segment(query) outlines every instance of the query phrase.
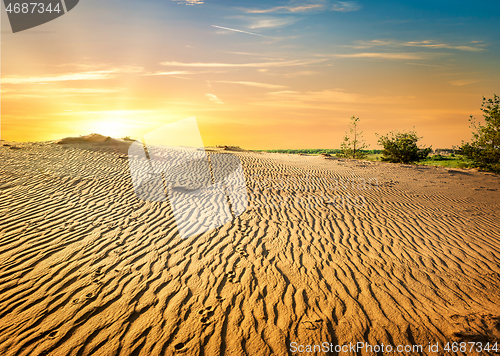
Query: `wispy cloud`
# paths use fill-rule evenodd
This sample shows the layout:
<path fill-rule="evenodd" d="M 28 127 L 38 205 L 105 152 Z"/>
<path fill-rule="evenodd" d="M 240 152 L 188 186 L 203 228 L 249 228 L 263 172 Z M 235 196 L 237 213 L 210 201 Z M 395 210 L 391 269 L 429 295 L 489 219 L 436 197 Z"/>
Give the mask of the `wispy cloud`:
<path fill-rule="evenodd" d="M 288 6 L 278 6 L 266 9 L 249 9 L 245 11 L 248 13 L 253 13 L 257 14 L 277 12 L 290 12 L 294 13 L 303 12 L 307 12 L 313 10 L 319 10 L 324 9 L 325 6 L 322 4 L 308 4 L 310 5 Z"/>
<path fill-rule="evenodd" d="M 103 110 L 99 111 L 70 111 L 71 114 L 76 114 L 74 115 L 83 114 L 103 114 L 107 115 L 124 116 L 130 116 L 138 114 L 153 113 L 157 112 L 154 110 Z M 138 123 L 142 123 L 142 121 L 134 120 L 133 121 Z M 67 113 L 63 113 L 64 116 Z"/>
<path fill-rule="evenodd" d="M 270 89 L 274 89 L 287 88 L 285 87 L 287 86 L 264 83 L 257 82 L 241 81 L 215 81 L 219 83 L 237 84 L 254 87 L 266 88 Z"/>
<path fill-rule="evenodd" d="M 333 54 L 328 56 L 340 58 L 366 58 L 387 59 L 406 59 L 404 60 L 412 59 L 424 59 L 422 54 L 414 53 L 356 53 L 354 54 Z"/>
<path fill-rule="evenodd" d="M 184 75 L 188 75 L 207 74 L 207 73 L 214 74 L 226 73 L 229 71 L 225 70 L 211 70 L 191 71 L 187 71 L 175 70 L 173 71 L 159 71 L 150 73 L 146 73 L 142 75 L 145 76 L 175 76 L 173 77 Z"/>
<path fill-rule="evenodd" d="M 456 80 L 454 81 L 450 81 L 449 83 L 454 86 L 463 86 L 479 82 L 476 80 Z"/>
<path fill-rule="evenodd" d="M 171 0 L 173 1 L 177 1 L 178 4 L 189 5 L 199 5 L 204 4 L 204 1 L 202 0 Z"/>
<path fill-rule="evenodd" d="M 279 28 L 291 25 L 299 21 L 299 17 L 290 15 L 291 16 L 277 15 L 279 16 L 263 15 L 253 15 L 240 15 L 227 17 L 227 19 L 236 20 L 238 21 L 238 26 L 241 27 L 242 26 L 246 29 L 270 29 Z M 233 30 L 232 26 L 224 29 Z M 277 37 L 270 37 L 273 38 Z"/>
<path fill-rule="evenodd" d="M 432 67 L 441 68 L 444 66 L 436 65 L 429 64 L 417 63 L 413 63 L 411 62 L 406 64 L 410 65 L 423 66 L 428 67 Z"/>
<path fill-rule="evenodd" d="M 252 19 L 252 20 L 248 26 L 248 27 L 253 29 L 268 28 L 275 28 L 287 26 L 292 24 L 296 22 L 298 20 L 297 19 L 290 17 L 284 18 L 280 18 L 268 17 L 266 18 L 260 18 Z"/>
<path fill-rule="evenodd" d="M 17 87 L 14 89 L 6 89 L 2 88 L 2 94 L 6 97 L 12 98 L 13 97 L 45 97 L 83 95 L 97 95 L 120 92 L 124 89 L 121 88 L 66 88 L 68 87 L 60 88 L 44 88 L 42 92 L 38 88 L 28 87 Z"/>
<path fill-rule="evenodd" d="M 2 78 L 2 84 L 37 84 L 57 82 L 89 80 L 100 80 L 113 78 L 116 75 L 122 73 L 137 73 L 142 71 L 142 68 L 136 67 L 123 67 L 121 68 L 115 68 L 107 70 L 70 73 L 48 76 L 11 76 Z"/>
<path fill-rule="evenodd" d="M 308 102 L 312 101 L 317 102 L 357 102 L 360 98 L 359 94 L 352 93 L 348 93 L 341 89 L 330 89 L 332 90 L 314 91 L 303 92 L 293 91 L 281 91 L 268 93 L 272 96 L 270 97 L 276 98 L 285 99 L 289 101 L 297 101 Z"/>
<path fill-rule="evenodd" d="M 2 84 L 36 84 L 54 82 L 70 81 L 83 80 L 99 80 L 112 78 L 114 73 L 110 71 L 96 71 L 92 72 L 86 72 L 78 73 L 64 74 L 52 76 L 30 77 L 16 76 L 6 77 L 2 78 Z"/>
<path fill-rule="evenodd" d="M 148 73 L 143 75 L 148 76 L 168 76 L 183 75 L 196 74 L 196 72 L 188 71 L 160 71 L 162 72 Z"/>
<path fill-rule="evenodd" d="M 477 46 L 457 45 L 453 45 L 444 43 L 440 43 L 436 41 L 430 40 L 427 40 L 423 41 L 412 41 L 401 44 L 404 46 L 412 46 L 429 48 L 448 49 L 456 49 L 464 51 L 480 51 L 484 50 L 484 48 Z"/>
<path fill-rule="evenodd" d="M 396 48 L 401 47 L 417 47 L 433 49 L 454 49 L 464 51 L 483 51 L 485 45 L 480 43 L 479 41 L 474 41 L 470 43 L 477 44 L 473 46 L 469 45 L 456 45 L 444 43 L 434 40 L 412 41 L 383 40 L 376 40 L 369 41 L 356 41 L 356 44 L 348 47 L 359 48 L 357 49 L 370 48 L 380 46 L 384 46 Z"/>
<path fill-rule="evenodd" d="M 302 66 L 306 65 L 313 64 L 325 61 L 327 59 L 313 59 L 309 60 L 302 60 L 280 61 L 269 62 L 251 63 L 196 63 L 174 62 L 162 62 L 159 64 L 166 66 L 189 67 L 247 67 L 258 68 L 277 67 L 298 66 Z"/>
<path fill-rule="evenodd" d="M 333 11 L 346 12 L 357 11 L 361 9 L 361 7 L 357 2 L 353 1 L 338 1 L 333 4 L 333 5 L 330 10 Z"/>
<path fill-rule="evenodd" d="M 283 75 L 286 77 L 293 77 L 297 76 L 312 75 L 318 74 L 321 72 L 313 71 L 299 71 L 297 72 L 293 72 L 285 74 Z"/>
<path fill-rule="evenodd" d="M 318 11 L 330 11 L 347 12 L 360 10 L 361 6 L 357 2 L 353 1 L 334 1 L 333 3 L 326 1 L 316 1 L 318 2 L 307 4 L 300 4 L 302 5 L 293 4 L 285 6 L 277 6 L 265 9 L 246 9 L 245 12 L 254 14 L 273 13 L 300 13 Z"/>
<path fill-rule="evenodd" d="M 213 94 L 208 93 L 204 95 L 206 96 L 204 97 L 206 97 L 211 101 L 217 104 L 224 104 L 224 102 L 220 100 L 217 96 Z"/>
<path fill-rule="evenodd" d="M 246 31 L 235 29 L 219 26 L 215 25 L 211 25 L 212 27 L 221 29 L 229 31 L 237 32 L 246 34 L 253 35 L 257 36 L 266 37 L 266 36 L 256 33 Z"/>
<path fill-rule="evenodd" d="M 268 97 L 262 101 L 251 103 L 254 105 L 269 107 L 290 108 L 314 109 L 321 110 L 332 110 L 336 111 L 340 108 L 348 108 L 352 109 L 353 104 L 358 111 L 360 103 L 367 104 L 384 105 L 398 103 L 402 100 L 415 98 L 407 96 L 370 96 L 358 93 L 348 92 L 339 88 L 317 91 L 308 91 L 304 92 L 287 90 L 268 93 Z"/>

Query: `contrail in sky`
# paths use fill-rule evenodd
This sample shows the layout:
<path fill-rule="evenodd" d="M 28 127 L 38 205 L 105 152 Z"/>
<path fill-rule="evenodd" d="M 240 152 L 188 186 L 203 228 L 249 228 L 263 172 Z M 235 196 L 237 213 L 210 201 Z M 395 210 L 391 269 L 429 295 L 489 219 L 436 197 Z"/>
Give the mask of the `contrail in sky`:
<path fill-rule="evenodd" d="M 257 36 L 266 37 L 268 37 L 260 34 L 245 31 L 234 29 L 223 27 L 214 25 L 210 25 L 213 27 L 226 30 L 237 32 L 253 35 Z"/>

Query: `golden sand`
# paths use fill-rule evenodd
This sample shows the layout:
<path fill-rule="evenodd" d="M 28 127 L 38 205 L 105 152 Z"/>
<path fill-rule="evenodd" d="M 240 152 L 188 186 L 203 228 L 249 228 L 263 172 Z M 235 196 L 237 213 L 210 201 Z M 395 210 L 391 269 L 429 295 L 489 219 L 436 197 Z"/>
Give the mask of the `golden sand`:
<path fill-rule="evenodd" d="M 248 186 L 249 207 L 241 216 L 219 228 L 187 239 L 180 239 L 168 203 L 139 201 L 134 193 L 126 159 L 127 141 L 94 139 L 38 143 L 0 142 L 0 188 L 0 355 L 292 355 L 292 345 L 313 345 L 327 342 L 336 345 L 364 342 L 374 345 L 424 345 L 440 343 L 440 353 L 421 352 L 426 355 L 463 354 L 441 350 L 448 341 L 500 342 L 500 177 L 489 173 L 422 166 L 344 160 L 318 156 L 299 156 L 238 151 L 233 153 L 241 160 Z"/>

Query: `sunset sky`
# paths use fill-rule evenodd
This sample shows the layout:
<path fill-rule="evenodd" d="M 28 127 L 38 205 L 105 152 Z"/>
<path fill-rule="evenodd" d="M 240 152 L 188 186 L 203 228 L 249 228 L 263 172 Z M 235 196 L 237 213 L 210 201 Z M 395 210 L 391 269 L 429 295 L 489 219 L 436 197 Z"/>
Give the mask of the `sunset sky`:
<path fill-rule="evenodd" d="M 359 117 L 364 136 L 371 149 L 378 149 L 375 133 L 415 128 L 425 144 L 438 148 L 447 148 L 470 139 L 469 115 L 480 117 L 481 98 L 500 94 L 500 1 L 481 2 L 425 0 L 296 1 L 154 0 L 82 0 L 69 14 L 35 28 L 13 34 L 2 3 L 2 81 L 1 85 L 2 139 L 20 141 L 41 141 L 96 132 L 117 137 L 130 136 L 135 138 L 170 122 L 196 116 L 205 145 L 227 144 L 252 149 L 291 148 L 338 148 L 351 116 Z"/>

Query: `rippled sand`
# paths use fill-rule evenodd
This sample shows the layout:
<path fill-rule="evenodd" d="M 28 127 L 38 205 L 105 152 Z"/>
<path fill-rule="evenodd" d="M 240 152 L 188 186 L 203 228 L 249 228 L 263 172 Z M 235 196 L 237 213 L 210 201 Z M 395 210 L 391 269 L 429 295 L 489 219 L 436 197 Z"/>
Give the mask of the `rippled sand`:
<path fill-rule="evenodd" d="M 310 345 L 326 342 L 339 345 L 364 341 L 371 344 L 400 345 L 457 341 L 500 342 L 500 176 L 487 173 L 417 166 L 343 160 L 318 156 L 298 156 L 248 152 L 233 152 L 242 162 L 248 188 L 249 207 L 241 216 L 221 227 L 187 239 L 179 238 L 169 202 L 147 202 L 137 199 L 132 188 L 125 143 L 4 143 L 0 150 L 0 355 L 292 355 L 291 344 Z M 439 354 L 454 354 L 441 350 Z"/>

